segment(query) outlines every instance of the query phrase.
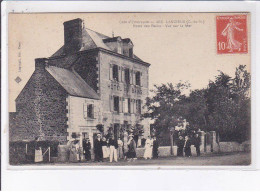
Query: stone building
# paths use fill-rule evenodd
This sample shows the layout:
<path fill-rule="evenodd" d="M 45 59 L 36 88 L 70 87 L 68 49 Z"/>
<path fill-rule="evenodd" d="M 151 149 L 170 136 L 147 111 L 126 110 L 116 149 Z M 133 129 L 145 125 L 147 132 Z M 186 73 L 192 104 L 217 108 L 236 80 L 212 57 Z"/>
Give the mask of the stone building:
<path fill-rule="evenodd" d="M 149 91 L 148 87 L 149 83 L 149 68 L 150 64 L 143 61 L 134 54 L 134 47 L 133 43 L 129 38 L 113 37 L 109 37 L 97 32 L 91 30 L 85 27 L 82 19 L 75 19 L 64 23 L 64 44 L 58 51 L 48 58 L 39 58 L 35 60 L 35 70 L 28 82 L 16 99 L 16 113 L 12 114 L 10 122 L 10 141 L 23 140 L 32 140 L 35 136 L 39 136 L 43 139 L 65 141 L 72 138 L 73 133 L 80 134 L 80 138 L 88 136 L 93 143 L 93 138 L 98 131 L 97 125 L 103 125 L 105 135 L 110 128 L 116 137 L 120 136 L 125 130 L 137 125 L 143 127 L 145 137 L 151 132 L 148 119 L 141 120 L 140 117 L 144 110 L 143 106 Z"/>

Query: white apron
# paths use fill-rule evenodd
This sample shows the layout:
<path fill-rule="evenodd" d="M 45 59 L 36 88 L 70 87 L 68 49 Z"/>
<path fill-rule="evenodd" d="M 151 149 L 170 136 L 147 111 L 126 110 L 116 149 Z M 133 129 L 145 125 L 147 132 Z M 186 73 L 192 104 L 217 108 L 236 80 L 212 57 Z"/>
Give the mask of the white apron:
<path fill-rule="evenodd" d="M 108 158 L 110 154 L 109 148 L 106 146 L 102 146 L 103 158 Z"/>
<path fill-rule="evenodd" d="M 35 162 L 37 163 L 38 162 L 42 162 L 43 160 L 42 149 L 40 148 L 39 150 L 35 150 Z"/>

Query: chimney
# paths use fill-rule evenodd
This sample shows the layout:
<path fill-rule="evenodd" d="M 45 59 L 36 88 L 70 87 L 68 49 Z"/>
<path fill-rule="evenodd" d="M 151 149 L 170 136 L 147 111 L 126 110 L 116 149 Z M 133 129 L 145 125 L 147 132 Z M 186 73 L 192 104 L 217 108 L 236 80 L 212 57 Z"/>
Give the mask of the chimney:
<path fill-rule="evenodd" d="M 82 33 L 83 23 L 82 19 L 78 19 L 80 18 L 64 22 L 64 50 L 66 54 L 74 53 L 78 51 L 79 51 L 82 46 Z"/>
<path fill-rule="evenodd" d="M 35 70 L 45 70 L 45 68 L 48 64 L 48 59 L 46 58 L 36 58 L 35 61 Z"/>

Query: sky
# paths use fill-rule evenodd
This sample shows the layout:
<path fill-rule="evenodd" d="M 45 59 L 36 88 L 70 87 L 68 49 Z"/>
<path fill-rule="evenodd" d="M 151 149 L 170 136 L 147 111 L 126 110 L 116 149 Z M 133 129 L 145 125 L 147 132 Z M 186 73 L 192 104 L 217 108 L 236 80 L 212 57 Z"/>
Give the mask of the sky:
<path fill-rule="evenodd" d="M 216 29 L 216 15 L 230 15 L 227 13 L 123 13 L 66 13 L 46 14 L 9 14 L 8 50 L 9 54 L 8 62 L 9 64 L 9 112 L 15 111 L 15 99 L 21 91 L 33 73 L 35 64 L 34 62 L 35 58 L 49 57 L 63 45 L 64 39 L 63 22 L 77 18 L 83 19 L 86 27 L 93 30 L 109 36 L 120 36 L 123 38 L 130 38 L 134 45 L 134 53 L 144 61 L 151 64 L 149 71 L 149 81 L 150 89 L 152 89 L 154 84 L 158 85 L 169 82 L 175 84 L 181 80 L 188 81 L 191 85 L 191 89 L 200 89 L 206 87 L 209 81 L 214 79 L 219 70 L 233 77 L 236 68 L 241 64 L 246 66 L 250 72 L 250 36 L 248 36 L 249 48 L 248 54 L 217 54 Z M 250 34 L 250 18 L 248 15 L 248 35 Z M 14 80 L 19 76 L 22 81 L 18 83 Z"/>

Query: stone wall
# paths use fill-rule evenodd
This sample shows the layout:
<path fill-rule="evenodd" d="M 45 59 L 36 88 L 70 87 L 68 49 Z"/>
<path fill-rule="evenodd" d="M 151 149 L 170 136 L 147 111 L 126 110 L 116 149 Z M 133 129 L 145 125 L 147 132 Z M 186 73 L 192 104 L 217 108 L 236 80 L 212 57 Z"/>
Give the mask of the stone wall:
<path fill-rule="evenodd" d="M 76 61 L 74 67 L 73 67 L 77 73 L 81 76 L 86 83 L 98 93 L 99 93 L 99 75 L 98 56 L 98 51 L 93 51 L 91 52 L 87 52 L 80 54 L 80 58 Z"/>
<path fill-rule="evenodd" d="M 67 127 L 66 106 L 66 92 L 56 81 L 45 69 L 45 59 L 36 59 L 36 66 L 35 70 L 33 74 L 22 91 L 19 95 L 16 100 L 16 114 L 15 118 L 12 118 L 10 126 L 10 141 L 30 140 L 34 140 L 35 136 L 40 136 L 42 140 L 46 139 L 50 140 L 54 139 L 55 140 L 65 141 L 67 135 L 66 131 Z"/>

